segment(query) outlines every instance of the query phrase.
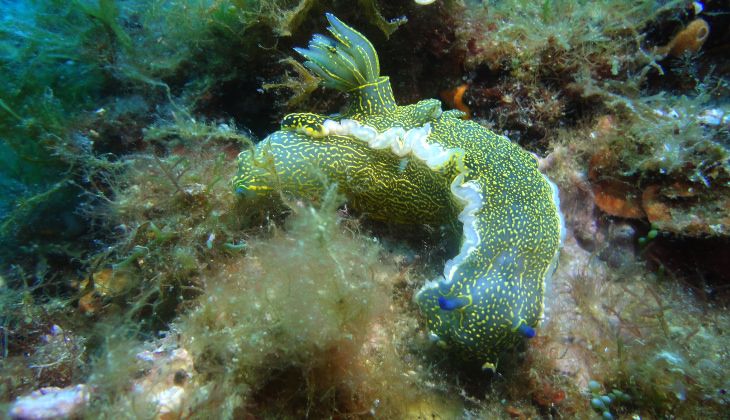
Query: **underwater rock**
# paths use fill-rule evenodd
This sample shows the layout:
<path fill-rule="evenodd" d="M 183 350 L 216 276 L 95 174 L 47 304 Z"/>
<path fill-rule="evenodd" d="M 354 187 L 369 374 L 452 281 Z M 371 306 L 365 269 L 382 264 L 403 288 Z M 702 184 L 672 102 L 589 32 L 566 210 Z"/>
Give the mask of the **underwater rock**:
<path fill-rule="evenodd" d="M 698 114 L 697 117 L 698 122 L 705 125 L 715 127 L 725 126 L 730 128 L 730 113 L 726 110 L 719 108 L 711 108 L 703 111 Z"/>
<path fill-rule="evenodd" d="M 77 286 L 82 295 L 79 299 L 77 306 L 81 313 L 88 316 L 92 316 L 100 314 L 110 302 L 113 299 L 122 295 L 130 289 L 134 284 L 132 276 L 125 270 L 118 270 L 108 267 L 95 272 L 79 282 Z"/>
<path fill-rule="evenodd" d="M 83 384 L 64 388 L 54 387 L 45 387 L 35 391 L 28 395 L 18 398 L 11 406 L 8 414 L 12 419 L 21 420 L 33 420 L 65 418 L 77 415 L 89 401 L 90 393 L 87 385 Z"/>
<path fill-rule="evenodd" d="M 588 177 L 591 182 L 594 202 L 601 210 L 610 215 L 630 219 L 641 218 L 645 216 L 641 206 L 641 191 L 636 188 L 632 179 L 618 175 L 611 175 L 618 173 L 617 168 L 618 164 L 616 154 L 608 149 L 597 151 L 590 159 Z"/>
<path fill-rule="evenodd" d="M 683 104 L 679 106 L 654 106 L 635 113 L 639 119 L 623 127 L 611 116 L 599 117 L 590 136 L 594 141 L 607 143 L 591 154 L 588 166 L 588 175 L 595 204 L 606 214 L 627 219 L 647 219 L 657 229 L 689 237 L 728 235 L 730 202 L 727 188 L 730 171 L 728 167 L 727 150 L 723 145 L 726 140 L 727 113 L 720 107 L 699 109 Z"/>
<path fill-rule="evenodd" d="M 617 268 L 630 266 L 636 257 L 635 251 L 637 239 L 636 228 L 626 221 L 617 221 L 619 222 L 609 224 L 607 231 L 607 243 L 603 249 L 599 252 L 599 257 L 606 262 L 609 267 L 613 268 Z"/>
<path fill-rule="evenodd" d="M 538 350 L 547 353 L 554 362 L 555 369 L 563 375 L 571 378 L 571 382 L 579 387 L 586 386 L 594 369 L 595 360 L 590 347 L 591 342 L 596 341 L 601 332 L 597 330 L 584 327 L 591 314 L 584 313 L 575 295 L 576 285 L 594 287 L 599 287 L 599 279 L 606 277 L 607 267 L 603 264 L 590 264 L 593 253 L 582 248 L 570 233 L 565 240 L 563 253 L 572 257 L 561 263 L 553 277 L 551 286 L 547 290 L 546 299 L 545 320 L 543 326 L 546 342 L 539 346 L 534 346 Z M 561 356 L 556 358 L 556 354 Z"/>
<path fill-rule="evenodd" d="M 667 178 L 643 186 L 639 181 L 640 175 L 629 176 L 621 174 L 627 170 L 621 168 L 616 152 L 605 149 L 595 153 L 590 160 L 588 178 L 590 179 L 594 202 L 606 214 L 627 219 L 647 219 L 656 229 L 690 237 L 713 236 L 727 236 L 730 232 L 730 197 L 722 183 L 724 169 L 719 166 L 711 171 L 702 179 L 706 182 L 691 182 L 683 179 L 683 173 L 672 174 Z M 693 163 L 689 161 L 685 166 L 689 169 Z"/>
<path fill-rule="evenodd" d="M 155 407 L 156 418 L 162 420 L 179 418 L 185 416 L 185 402 L 189 395 L 192 387 L 190 379 L 192 378 L 194 369 L 192 357 L 188 351 L 182 348 L 169 349 L 162 346 L 152 351 L 144 351 L 137 354 L 137 359 L 149 365 L 145 370 L 146 374 L 133 384 L 133 392 L 145 399 Z"/>
<path fill-rule="evenodd" d="M 594 201 L 599 208 L 609 215 L 632 219 L 637 218 L 644 218 L 644 213 L 641 207 L 640 192 L 633 187 L 630 183 L 614 179 L 593 182 Z"/>
<path fill-rule="evenodd" d="M 706 189 L 698 185 L 682 182 L 675 182 L 669 185 L 654 184 L 647 187 L 642 194 L 642 204 L 648 219 L 656 229 L 690 237 L 715 236 L 730 236 L 730 196 Z"/>
<path fill-rule="evenodd" d="M 430 397 L 408 402 L 406 405 L 403 418 L 408 419 L 436 419 L 459 418 L 463 418 L 464 414 L 463 410 L 460 404 L 456 402 L 443 397 L 435 396 Z"/>

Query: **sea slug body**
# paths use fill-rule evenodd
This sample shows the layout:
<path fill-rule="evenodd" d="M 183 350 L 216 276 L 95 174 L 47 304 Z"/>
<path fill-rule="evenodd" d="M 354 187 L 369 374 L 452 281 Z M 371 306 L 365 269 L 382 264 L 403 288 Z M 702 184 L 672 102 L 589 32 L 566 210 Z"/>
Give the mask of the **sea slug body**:
<path fill-rule="evenodd" d="M 349 109 L 341 115 L 331 116 L 303 113 L 287 115 L 282 122 L 281 130 L 271 134 L 252 150 L 245 150 L 239 156 L 239 172 L 234 181 L 235 188 L 243 196 L 265 194 L 273 190 L 283 191 L 300 196 L 316 196 L 322 193 L 327 182 L 336 182 L 352 207 L 373 218 L 398 223 L 450 224 L 457 220 L 464 226 L 459 253 L 445 264 L 443 275 L 426 283 L 415 298 L 426 318 L 432 339 L 468 358 L 480 360 L 484 369 L 494 369 L 500 353 L 513 346 L 522 339 L 532 337 L 542 315 L 545 284 L 554 270 L 563 236 L 563 225 L 555 186 L 538 170 L 536 158 L 518 146 L 474 122 L 462 119 L 460 111 L 442 111 L 439 100 L 431 99 L 404 106 L 396 105 L 388 78 L 380 76 L 377 52 L 367 39 L 332 15 L 326 14 L 334 39 L 323 35 L 314 35 L 307 49 L 296 50 L 307 59 L 305 65 L 324 80 L 326 86 L 348 92 L 351 97 Z"/>

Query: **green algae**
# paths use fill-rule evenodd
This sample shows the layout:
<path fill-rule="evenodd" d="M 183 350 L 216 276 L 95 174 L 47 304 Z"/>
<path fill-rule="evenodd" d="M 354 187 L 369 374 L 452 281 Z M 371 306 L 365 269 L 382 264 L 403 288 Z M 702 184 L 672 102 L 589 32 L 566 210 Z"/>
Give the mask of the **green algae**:
<path fill-rule="evenodd" d="M 639 181 L 641 187 L 660 184 L 665 203 L 686 205 L 683 217 L 727 194 L 727 128 L 698 122 L 695 116 L 709 109 L 726 107 L 726 76 L 706 67 L 718 62 L 716 41 L 724 33 L 716 3 L 706 2 L 711 36 L 701 53 L 663 60 L 653 53 L 685 25 L 689 13 L 680 2 L 592 2 L 518 2 L 492 2 L 475 46 L 484 49 L 472 57 L 467 44 L 484 12 L 455 13 L 452 1 L 415 9 L 411 2 L 372 2 L 386 19 L 406 13 L 410 21 L 385 42 L 373 25 L 377 47 L 384 49 L 399 96 L 420 100 L 456 80 L 476 80 L 465 96 L 477 116 L 499 131 L 519 130 L 511 121 L 526 121 L 545 130 L 519 137 L 535 150 L 555 151 L 550 172 L 559 182 L 574 231 L 595 223 L 597 230 L 580 233 L 584 250 L 572 248 L 561 264 L 574 270 L 554 277 L 553 318 L 501 377 L 472 376 L 458 364 L 431 353 L 411 295 L 447 254 L 438 234 L 404 243 L 404 233 L 356 221 L 338 203 L 262 202 L 246 207 L 232 199 L 227 181 L 235 170 L 232 157 L 262 134 L 275 126 L 289 95 L 267 96 L 255 92 L 264 83 L 276 84 L 287 63 L 278 63 L 318 24 L 312 17 L 331 5 L 341 15 L 342 2 L 195 2 L 107 0 L 26 2 L 33 6 L 6 19 L 0 33 L 0 105 L 3 242 L 0 302 L 2 404 L 42 386 L 93 383 L 98 387 L 86 417 L 152 415 L 160 408 L 129 393 L 130 386 L 150 372 L 137 355 L 158 345 L 160 331 L 195 355 L 184 409 L 195 419 L 223 407 L 228 413 L 265 412 L 272 417 L 359 416 L 404 417 L 408 415 L 566 417 L 595 416 L 583 378 L 593 378 L 630 396 L 630 401 L 609 406 L 617 417 L 709 417 L 725 411 L 727 328 L 725 289 L 703 281 L 706 268 L 680 252 L 691 272 L 680 276 L 653 249 L 679 243 L 688 231 L 664 223 L 637 256 L 627 252 L 608 275 L 602 249 L 613 246 L 600 227 L 627 222 L 587 208 L 592 199 L 585 177 L 589 160 L 602 145 L 618 152 L 624 161 L 605 176 Z M 365 251 L 357 255 L 335 248 L 339 261 L 360 261 L 367 273 L 381 273 L 394 283 L 374 282 L 353 265 L 340 265 L 353 279 L 342 282 L 342 273 L 331 258 L 316 266 L 323 284 L 305 283 L 301 303 L 285 292 L 301 289 L 283 272 L 298 272 L 291 263 L 279 268 L 280 252 L 303 265 L 301 257 L 330 258 L 321 246 L 329 242 Z M 278 81 L 301 96 L 289 106 L 333 108 L 318 100 L 311 76 L 292 69 L 292 78 Z M 73 215 L 56 233 L 32 228 L 62 212 Z M 703 191 L 701 195 L 683 198 L 672 185 L 678 179 Z M 496 85 L 503 90 L 494 102 L 481 102 L 479 94 Z M 607 114 L 613 117 L 614 131 L 602 135 L 598 122 Z M 648 237 L 648 221 L 632 222 L 638 237 Z M 266 103 L 262 112 L 234 105 Z M 361 25 L 373 18 L 348 10 Z M 455 43 L 443 25 L 462 34 Z M 310 228 L 329 222 L 323 235 Z M 724 250 L 721 232 L 713 252 Z M 568 369 L 588 364 L 588 373 Z M 692 244 L 708 244 L 702 235 Z"/>

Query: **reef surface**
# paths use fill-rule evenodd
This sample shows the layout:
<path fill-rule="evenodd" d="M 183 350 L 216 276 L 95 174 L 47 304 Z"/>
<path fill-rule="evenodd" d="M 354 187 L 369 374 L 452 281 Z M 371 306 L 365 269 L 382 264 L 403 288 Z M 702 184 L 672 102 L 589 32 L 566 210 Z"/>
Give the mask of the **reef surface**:
<path fill-rule="evenodd" d="M 508 1 L 163 0 L 0 1 L 0 273 L 0 411 L 10 418 L 720 418 L 727 412 L 730 278 L 730 82 L 730 12 L 725 1 Z M 329 23 L 332 37 L 319 35 Z"/>

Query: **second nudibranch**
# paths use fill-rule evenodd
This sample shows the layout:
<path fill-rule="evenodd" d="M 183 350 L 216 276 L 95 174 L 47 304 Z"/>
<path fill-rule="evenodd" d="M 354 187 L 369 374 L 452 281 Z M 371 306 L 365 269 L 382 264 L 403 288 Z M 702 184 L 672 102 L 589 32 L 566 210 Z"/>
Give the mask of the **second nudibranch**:
<path fill-rule="evenodd" d="M 415 298 L 425 317 L 433 339 L 467 357 L 480 360 L 484 369 L 494 369 L 499 355 L 526 337 L 532 337 L 542 315 L 545 284 L 554 270 L 562 240 L 563 230 L 556 188 L 538 169 L 535 157 L 507 139 L 473 122 L 462 120 L 459 111 L 442 111 L 440 102 L 433 99 L 399 107 L 394 100 L 388 78 L 379 76 L 378 54 L 367 39 L 332 15 L 327 13 L 332 38 L 320 34 L 314 35 L 307 49 L 296 49 L 307 59 L 305 65 L 324 80 L 326 86 L 350 93 L 351 98 L 347 112 L 332 116 L 303 113 L 285 116 L 280 130 L 270 135 L 251 150 L 243 151 L 239 157 L 239 173 L 234 181 L 237 191 L 244 195 L 257 195 L 275 190 L 301 196 L 317 197 L 328 183 L 335 182 L 352 207 L 370 217 L 395 223 L 448 225 L 460 222 L 463 228 L 460 252 L 445 264 L 443 275 L 426 283 Z"/>

